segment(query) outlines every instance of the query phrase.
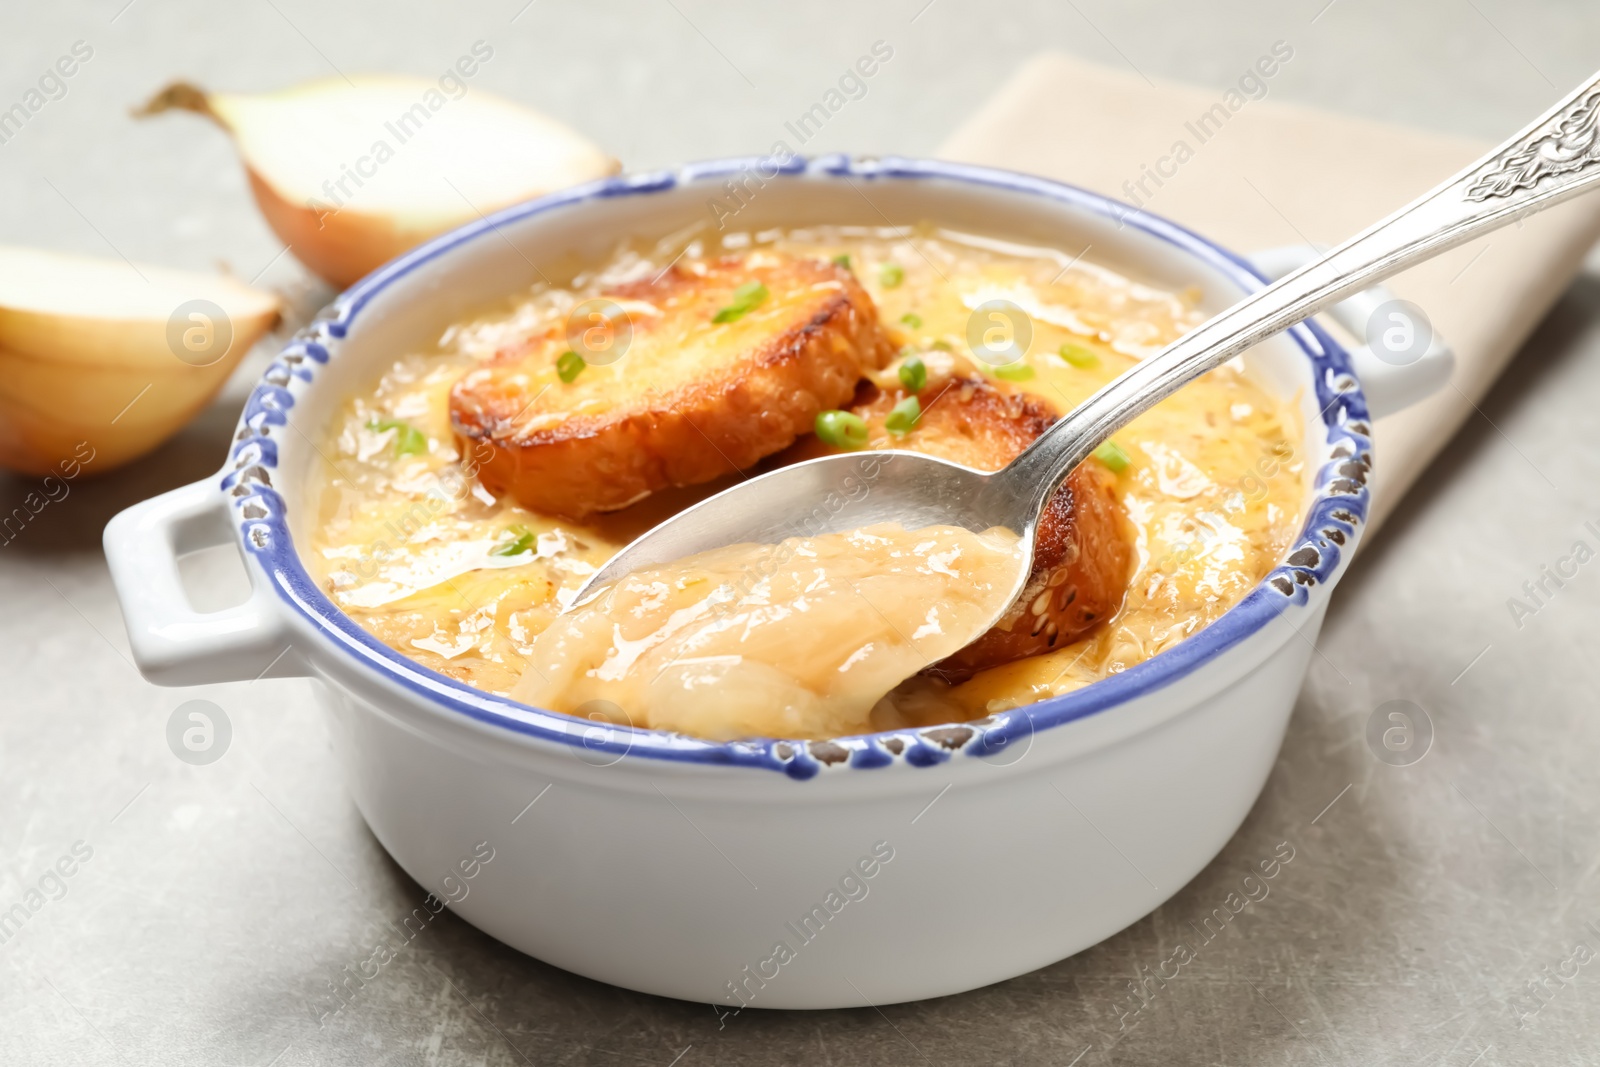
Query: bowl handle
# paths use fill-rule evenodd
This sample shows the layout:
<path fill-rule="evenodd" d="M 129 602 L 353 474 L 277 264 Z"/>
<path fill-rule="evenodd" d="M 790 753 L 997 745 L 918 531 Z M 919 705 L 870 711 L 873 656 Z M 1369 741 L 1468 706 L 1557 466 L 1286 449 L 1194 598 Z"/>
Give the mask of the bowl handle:
<path fill-rule="evenodd" d="M 219 611 L 201 614 L 190 606 L 177 569 L 180 555 L 232 542 L 234 535 L 229 519 L 227 501 L 213 477 L 150 498 L 117 514 L 105 528 L 103 541 L 113 583 L 119 597 L 135 662 L 146 679 L 159 685 L 177 686 L 258 679 L 271 670 L 274 677 L 303 676 L 309 672 L 300 656 L 292 654 L 286 624 L 264 576 L 248 566 L 252 590 L 244 603 Z"/>
<path fill-rule="evenodd" d="M 1425 321 L 1417 323 L 1415 305 L 1384 306 L 1398 301 L 1392 291 L 1380 284 L 1363 289 L 1330 308 L 1327 314 L 1353 337 L 1366 342 L 1369 338 L 1369 326 L 1379 331 L 1395 328 L 1406 331 L 1402 336 L 1415 337 L 1417 331 L 1426 330 L 1429 341 L 1426 351 L 1407 362 L 1378 356 L 1368 342 L 1351 350 L 1352 361 L 1366 397 L 1370 414 L 1375 418 L 1394 413 L 1432 395 L 1450 379 L 1455 363 L 1453 349 Z M 1271 280 L 1276 280 L 1320 257 L 1327 249 L 1310 244 L 1276 248 L 1251 255 L 1251 263 Z M 1373 321 L 1381 312 L 1381 322 Z"/>

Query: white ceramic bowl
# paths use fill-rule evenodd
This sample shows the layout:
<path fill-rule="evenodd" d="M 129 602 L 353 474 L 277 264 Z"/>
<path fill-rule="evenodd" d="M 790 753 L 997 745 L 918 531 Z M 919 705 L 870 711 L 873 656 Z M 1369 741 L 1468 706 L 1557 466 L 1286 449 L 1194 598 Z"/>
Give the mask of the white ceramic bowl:
<path fill-rule="evenodd" d="M 1223 619 L 1163 655 L 1079 692 L 970 724 L 808 743 L 715 743 L 661 733 L 607 728 L 487 695 L 425 669 L 374 640 L 324 597 L 297 556 L 315 437 L 342 401 L 406 349 L 493 298 L 528 287 L 544 266 L 604 258 L 625 237 L 659 237 L 714 217 L 707 202 L 743 189 L 738 228 L 816 223 L 911 224 L 927 219 L 954 229 L 1074 250 L 1092 245 L 1092 260 L 1162 288 L 1197 286 L 1213 311 L 1263 283 L 1247 262 L 1174 225 L 1056 182 L 948 163 L 828 158 L 779 166 L 741 159 L 607 180 L 519 206 L 449 234 L 386 266 L 348 291 L 282 352 L 250 398 L 222 473 L 130 508 L 109 524 L 104 542 L 140 669 L 154 682 L 177 685 L 292 674 L 316 678 L 353 797 L 377 838 L 407 872 L 487 933 L 554 965 L 623 987 L 714 1004 L 801 1008 L 880 1004 L 951 993 L 1008 978 L 1082 950 L 1148 913 L 1200 871 L 1242 822 L 1272 766 L 1333 585 L 1359 539 L 1368 505 L 1370 416 L 1348 356 L 1317 328 L 1302 325 L 1246 357 L 1253 377 L 1302 409 L 1311 481 L 1302 530 L 1280 566 Z M 177 555 L 232 540 L 240 546 L 254 591 L 244 605 L 207 615 L 190 610 L 178 582 Z M 1387 397 L 1408 399 L 1441 364 L 1433 357 L 1406 369 L 1370 363 Z"/>

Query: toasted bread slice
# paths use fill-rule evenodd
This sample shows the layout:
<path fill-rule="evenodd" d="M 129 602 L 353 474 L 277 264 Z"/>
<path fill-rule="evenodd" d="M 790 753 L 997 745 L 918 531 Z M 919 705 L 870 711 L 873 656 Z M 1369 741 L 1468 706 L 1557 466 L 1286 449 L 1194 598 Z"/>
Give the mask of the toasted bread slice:
<path fill-rule="evenodd" d="M 1038 530 L 1033 569 L 1023 594 L 995 627 L 954 655 L 927 670 L 956 684 L 987 668 L 1045 652 L 1077 640 L 1111 617 L 1120 608 L 1131 573 L 1132 550 L 1127 519 L 1117 492 L 1115 475 L 1092 459 L 1075 470 L 1047 504 Z M 904 390 L 864 383 L 849 409 L 867 421 L 870 449 L 911 449 L 985 471 L 1005 466 L 1059 418 L 1046 402 L 1030 394 L 1006 391 L 981 377 L 960 374 L 929 381 L 917 397 L 923 411 L 908 435 L 892 436 L 884 425 L 889 412 L 910 394 Z M 836 452 L 814 437 L 803 440 L 780 458 L 791 462 Z"/>
<path fill-rule="evenodd" d="M 864 373 L 883 366 L 894 354 L 871 300 L 850 272 L 831 263 L 761 251 L 749 255 L 678 263 L 655 278 L 616 286 L 598 296 L 626 314 L 627 323 L 614 322 L 613 339 L 632 333 L 626 348 L 613 362 L 577 365 L 569 324 L 556 324 L 465 375 L 451 391 L 451 415 L 458 436 L 493 449 L 478 475 L 487 488 L 535 511 L 577 519 L 627 506 L 660 489 L 703 483 L 750 466 L 811 430 L 817 413 L 848 401 Z M 557 368 L 565 355 L 568 382 Z"/>

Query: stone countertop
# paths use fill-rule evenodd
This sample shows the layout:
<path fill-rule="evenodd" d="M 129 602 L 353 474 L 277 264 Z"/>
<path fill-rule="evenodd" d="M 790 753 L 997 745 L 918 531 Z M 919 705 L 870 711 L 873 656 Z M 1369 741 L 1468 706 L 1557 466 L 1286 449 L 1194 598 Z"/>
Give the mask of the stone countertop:
<path fill-rule="evenodd" d="M 1593 715 L 1600 578 L 1585 564 L 1532 614 L 1514 619 L 1506 603 L 1580 540 L 1600 548 L 1586 521 L 1599 520 L 1600 266 L 1578 277 L 1483 407 L 1341 584 L 1273 776 L 1244 826 L 1218 859 L 1157 912 L 1081 955 L 1008 982 L 944 1000 L 873 1009 L 737 1015 L 632 993 L 571 976 L 500 945 L 446 912 L 334 1016 L 330 988 L 424 892 L 387 859 L 348 799 L 305 682 L 269 680 L 180 691 L 150 687 L 134 671 L 98 539 L 121 507 L 212 472 L 267 344 L 246 361 L 222 397 L 173 443 L 113 477 L 78 482 L 0 550 L 0 909 L 22 899 L 64 854 L 76 869 L 0 950 L 0 1061 L 9 1064 L 772 1064 L 1540 1064 L 1592 1064 L 1600 1022 L 1600 972 L 1576 946 L 1600 952 L 1600 724 Z M 370 69 L 435 75 L 479 39 L 496 49 L 481 84 L 570 121 L 635 168 L 764 149 L 875 41 L 889 41 L 895 57 L 804 149 L 927 154 L 1031 52 L 1051 46 L 1155 76 L 1222 85 L 1274 38 L 1293 40 L 1298 61 L 1273 88 L 1282 98 L 1484 138 L 1501 138 L 1600 63 L 1600 8 L 1575 2 L 1378 5 L 1367 0 L 1029 5 L 914 0 L 870 7 L 833 0 L 771 10 L 687 0 L 582 6 L 523 0 L 458 6 L 114 0 L 8 8 L 0 17 L 0 110 L 81 39 L 94 56 L 0 153 L 6 241 L 206 270 L 218 263 L 286 293 L 300 322 L 331 295 L 302 271 L 257 217 L 225 138 L 192 119 L 132 123 L 126 109 L 172 77 L 241 90 Z M 1296 850 L 1271 889 L 1145 1002 L 1128 988 L 1283 841 Z M 1398 698 L 1422 708 L 1434 734 L 1431 752 L 1411 767 L 1380 764 L 1363 738 L 1374 709 Z M 198 768 L 175 759 L 164 738 L 169 715 L 196 697 L 224 707 L 234 733 L 223 759 Z M 0 511 L 9 512 L 34 483 L 0 473 Z M 196 561 L 220 597 L 235 577 L 213 558 Z"/>

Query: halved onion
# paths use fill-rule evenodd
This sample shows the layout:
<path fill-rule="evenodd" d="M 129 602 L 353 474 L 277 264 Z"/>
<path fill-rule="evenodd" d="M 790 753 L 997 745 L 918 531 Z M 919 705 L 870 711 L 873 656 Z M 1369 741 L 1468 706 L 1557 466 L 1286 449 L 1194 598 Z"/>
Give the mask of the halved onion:
<path fill-rule="evenodd" d="M 0 465 L 28 474 L 52 474 L 85 443 L 94 456 L 89 471 L 98 474 L 154 449 L 188 422 L 219 390 L 241 358 L 279 320 L 280 299 L 229 278 L 0 245 Z"/>
<path fill-rule="evenodd" d="M 209 93 L 183 81 L 167 86 L 135 113 L 143 116 L 180 108 L 208 116 L 233 136 L 258 204 L 272 229 L 304 264 L 334 286 L 345 287 L 395 256 L 439 233 L 507 205 L 616 172 L 621 165 L 584 138 L 549 117 L 455 81 L 461 95 L 446 93 L 437 82 L 399 77 L 331 78 L 268 94 Z"/>

